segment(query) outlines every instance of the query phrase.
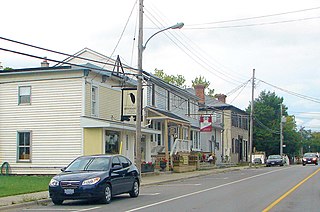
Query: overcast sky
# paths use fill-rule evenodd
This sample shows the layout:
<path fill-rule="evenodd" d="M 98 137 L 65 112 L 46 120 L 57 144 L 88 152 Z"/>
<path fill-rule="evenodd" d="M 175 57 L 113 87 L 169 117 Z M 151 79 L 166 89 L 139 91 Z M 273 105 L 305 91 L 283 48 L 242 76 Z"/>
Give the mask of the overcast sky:
<path fill-rule="evenodd" d="M 185 77 L 189 86 L 194 78 L 201 75 L 211 82 L 210 88 L 217 93 L 228 94 L 227 102 L 241 109 L 248 108 L 251 97 L 251 82 L 246 83 L 252 76 L 252 70 L 256 69 L 256 81 L 255 98 L 263 90 L 271 91 L 282 97 L 290 115 L 295 115 L 298 126 L 304 126 L 308 129 L 320 131 L 320 58 L 320 2 L 316 0 L 241 0 L 200 0 L 196 1 L 174 0 L 144 0 L 144 41 L 158 30 L 183 21 L 185 25 L 181 30 L 168 30 L 155 36 L 148 44 L 143 54 L 143 69 L 151 73 L 155 68 L 164 70 L 167 74 L 181 74 Z M 96 0 L 88 1 L 80 0 L 56 1 L 24 0 L 1 1 L 0 24 L 0 36 L 69 54 L 73 54 L 86 47 L 114 58 L 119 54 L 123 63 L 137 67 L 138 3 L 134 0 Z M 5 52 L 0 50 L 0 61 L 3 67 L 22 68 L 40 66 L 40 60 Z M 0 39 L 0 47 L 59 60 L 65 57 L 11 43 Z"/>

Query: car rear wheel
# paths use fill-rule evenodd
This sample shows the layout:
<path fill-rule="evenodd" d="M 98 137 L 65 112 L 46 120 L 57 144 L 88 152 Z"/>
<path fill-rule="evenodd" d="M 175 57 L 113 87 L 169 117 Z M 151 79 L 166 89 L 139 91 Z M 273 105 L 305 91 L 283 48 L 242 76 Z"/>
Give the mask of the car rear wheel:
<path fill-rule="evenodd" d="M 101 202 L 105 204 L 109 204 L 111 202 L 112 196 L 112 190 L 110 185 L 108 184 L 106 184 L 105 188 L 104 197 L 102 197 Z"/>
<path fill-rule="evenodd" d="M 64 200 L 62 199 L 60 199 L 52 198 L 52 202 L 56 205 L 62 205 L 62 204 Z"/>
<path fill-rule="evenodd" d="M 130 197 L 137 197 L 139 194 L 139 184 L 137 180 L 135 180 L 133 184 L 132 190 L 129 192 Z"/>

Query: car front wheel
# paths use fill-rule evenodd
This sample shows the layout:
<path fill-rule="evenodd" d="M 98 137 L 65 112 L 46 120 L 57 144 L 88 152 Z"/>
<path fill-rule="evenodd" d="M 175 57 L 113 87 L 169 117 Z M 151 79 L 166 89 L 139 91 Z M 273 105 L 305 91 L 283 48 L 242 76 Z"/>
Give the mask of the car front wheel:
<path fill-rule="evenodd" d="M 137 180 L 135 180 L 133 184 L 132 190 L 129 192 L 130 197 L 137 197 L 139 194 L 139 184 Z"/>
<path fill-rule="evenodd" d="M 52 202 L 56 205 L 62 205 L 62 204 L 64 200 L 62 199 L 60 199 L 52 198 Z"/>
<path fill-rule="evenodd" d="M 105 187 L 104 197 L 102 197 L 101 202 L 105 204 L 109 204 L 111 202 L 112 196 L 112 190 L 110 185 L 108 183 Z"/>

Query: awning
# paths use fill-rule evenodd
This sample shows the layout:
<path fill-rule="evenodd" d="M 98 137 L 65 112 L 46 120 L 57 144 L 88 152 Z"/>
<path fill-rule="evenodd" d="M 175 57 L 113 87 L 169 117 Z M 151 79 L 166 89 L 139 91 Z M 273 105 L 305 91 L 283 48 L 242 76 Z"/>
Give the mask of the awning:
<path fill-rule="evenodd" d="M 146 109 L 147 113 L 147 119 L 154 120 L 161 120 L 166 119 L 170 122 L 174 122 L 178 124 L 186 125 L 190 125 L 190 123 L 188 120 L 184 119 L 179 116 L 167 111 L 162 110 L 154 108 L 147 107 Z"/>
<path fill-rule="evenodd" d="M 109 128 L 117 130 L 123 130 L 132 131 L 136 131 L 136 126 L 132 124 L 128 124 L 124 122 L 118 122 L 95 118 L 90 117 L 82 116 L 80 122 L 80 126 L 84 128 Z M 141 128 L 141 132 L 143 133 L 154 134 L 161 134 L 161 131 L 152 129 L 150 128 L 146 128 L 142 126 Z"/>

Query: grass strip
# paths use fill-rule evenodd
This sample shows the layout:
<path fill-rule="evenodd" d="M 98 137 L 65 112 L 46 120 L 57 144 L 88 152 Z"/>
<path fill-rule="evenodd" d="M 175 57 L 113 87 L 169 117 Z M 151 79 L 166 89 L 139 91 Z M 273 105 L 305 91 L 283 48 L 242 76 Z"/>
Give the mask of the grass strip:
<path fill-rule="evenodd" d="M 49 190 L 48 189 L 48 185 L 52 176 L 20 176 L 10 175 L 8 176 L 4 175 L 0 175 L 0 197 L 3 197 L 15 195 L 30 193 Z"/>

